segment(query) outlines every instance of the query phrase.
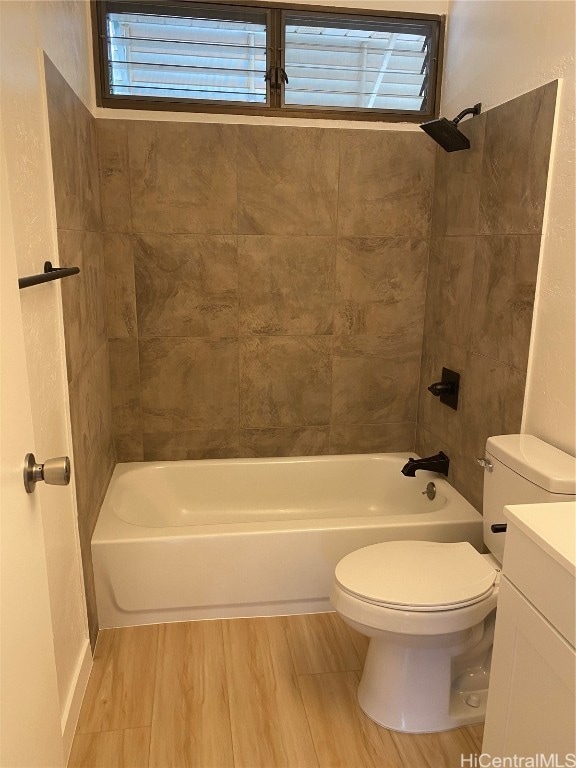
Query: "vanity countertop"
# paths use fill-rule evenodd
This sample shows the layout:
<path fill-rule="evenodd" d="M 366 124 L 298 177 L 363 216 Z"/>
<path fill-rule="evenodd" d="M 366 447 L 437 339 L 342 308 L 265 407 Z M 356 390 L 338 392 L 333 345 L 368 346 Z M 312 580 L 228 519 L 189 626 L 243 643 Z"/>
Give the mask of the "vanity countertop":
<path fill-rule="evenodd" d="M 565 502 L 517 505 L 505 507 L 505 514 L 511 524 L 515 525 L 560 565 L 572 574 L 576 576 L 576 502 L 569 501 Z"/>

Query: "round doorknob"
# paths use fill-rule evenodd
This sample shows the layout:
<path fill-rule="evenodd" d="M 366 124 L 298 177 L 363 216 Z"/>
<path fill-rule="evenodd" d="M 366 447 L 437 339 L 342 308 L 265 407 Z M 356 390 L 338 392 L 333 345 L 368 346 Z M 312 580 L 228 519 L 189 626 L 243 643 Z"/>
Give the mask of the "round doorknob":
<path fill-rule="evenodd" d="M 68 456 L 49 459 L 44 463 L 42 472 L 44 483 L 51 485 L 68 485 L 70 481 L 70 460 Z"/>
<path fill-rule="evenodd" d="M 33 453 L 28 453 L 25 458 L 24 473 L 24 484 L 26 492 L 30 493 L 34 492 L 36 483 L 42 481 L 50 485 L 68 485 L 70 481 L 70 461 L 68 456 L 52 458 L 48 460 L 43 464 L 38 464 Z"/>

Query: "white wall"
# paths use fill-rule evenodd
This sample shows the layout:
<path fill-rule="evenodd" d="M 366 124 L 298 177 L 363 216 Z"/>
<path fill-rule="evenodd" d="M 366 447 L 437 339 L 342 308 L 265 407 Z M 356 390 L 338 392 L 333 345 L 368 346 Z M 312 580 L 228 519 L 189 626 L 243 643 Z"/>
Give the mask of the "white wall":
<path fill-rule="evenodd" d="M 26 2 L 10 0 L 0 3 L 0 54 L 1 114 L 6 146 L 9 190 L 19 276 L 40 272 L 46 259 L 57 262 L 55 213 L 53 207 L 51 164 L 41 58 L 41 49 L 45 50 L 81 98 L 89 102 L 91 74 L 89 55 L 86 3 L 81 0 Z M 74 488 L 40 487 L 36 491 L 41 497 L 58 687 L 65 749 L 68 747 L 91 658 L 89 646 L 78 536 Z M 65 454 L 72 455 L 62 320 L 60 283 L 52 283 L 24 290 L 20 293 L 34 432 L 34 445 L 29 446 L 39 460 Z M 14 408 L 27 406 L 16 402 Z"/>
<path fill-rule="evenodd" d="M 575 364 L 576 332 L 575 307 L 575 187 L 574 166 L 575 144 L 574 106 L 575 83 L 574 75 L 575 3 L 570 0 L 452 0 L 449 7 L 448 37 L 441 114 L 451 118 L 465 107 L 482 101 L 484 111 L 557 78 L 563 78 L 558 105 L 542 245 L 524 411 L 523 429 L 576 456 L 576 403 Z"/>
<path fill-rule="evenodd" d="M 327 120 L 254 116 L 242 115 L 223 115 L 160 111 L 108 109 L 95 106 L 95 96 L 93 93 L 93 115 L 113 119 L 155 120 L 160 121 L 195 122 L 264 125 L 283 125 L 288 126 L 342 128 L 362 130 L 398 130 L 419 131 L 418 125 L 413 123 L 402 123 L 361 121 Z M 369 9 L 389 11 L 446 15 L 450 0 L 290 0 L 293 5 L 299 4 L 337 6 L 353 9 Z"/>

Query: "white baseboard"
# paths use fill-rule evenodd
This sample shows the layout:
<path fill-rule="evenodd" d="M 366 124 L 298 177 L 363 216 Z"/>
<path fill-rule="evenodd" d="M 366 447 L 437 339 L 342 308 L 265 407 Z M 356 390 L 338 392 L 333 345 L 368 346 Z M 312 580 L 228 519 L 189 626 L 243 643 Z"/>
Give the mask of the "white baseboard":
<path fill-rule="evenodd" d="M 79 715 L 88 680 L 92 666 L 92 656 L 90 644 L 86 638 L 85 645 L 80 654 L 76 668 L 74 678 L 61 718 L 61 723 L 64 753 L 66 760 L 68 760 Z"/>

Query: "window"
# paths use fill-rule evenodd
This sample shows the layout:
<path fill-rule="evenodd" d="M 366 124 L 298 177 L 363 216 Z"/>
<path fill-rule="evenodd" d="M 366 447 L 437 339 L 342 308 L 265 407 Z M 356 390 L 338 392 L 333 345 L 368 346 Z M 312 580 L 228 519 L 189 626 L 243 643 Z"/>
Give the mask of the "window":
<path fill-rule="evenodd" d="M 101 0 L 93 4 L 97 32 L 99 104 L 109 107 L 161 109 L 364 119 L 421 120 L 435 115 L 438 100 L 439 64 L 443 19 L 436 16 L 415 16 L 301 6 L 293 9 L 283 5 L 203 3 L 187 0 L 137 2 Z"/>

